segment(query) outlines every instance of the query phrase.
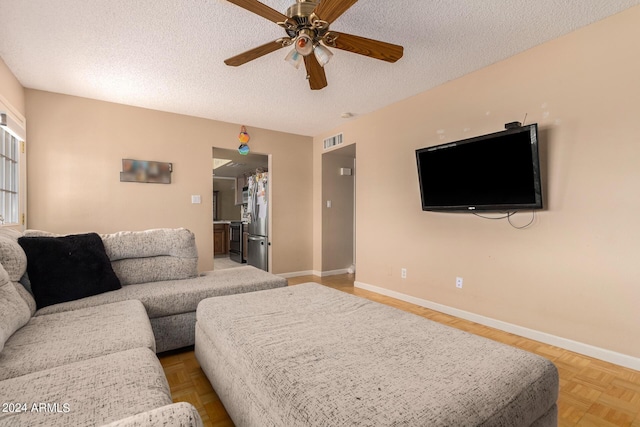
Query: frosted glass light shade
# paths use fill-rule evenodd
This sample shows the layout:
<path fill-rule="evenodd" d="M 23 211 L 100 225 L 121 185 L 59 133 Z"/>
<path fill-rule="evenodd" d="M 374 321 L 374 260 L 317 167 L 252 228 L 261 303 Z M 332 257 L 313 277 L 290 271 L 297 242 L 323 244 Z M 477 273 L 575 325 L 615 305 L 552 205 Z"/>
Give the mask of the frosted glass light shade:
<path fill-rule="evenodd" d="M 295 41 L 295 48 L 298 53 L 304 56 L 310 55 L 313 50 L 313 40 L 309 35 L 305 34 L 300 34 Z"/>
<path fill-rule="evenodd" d="M 333 55 L 331 51 L 324 46 L 318 43 L 314 48 L 314 54 L 320 65 L 323 67 L 329 62 Z"/>
<path fill-rule="evenodd" d="M 296 49 L 292 49 L 287 55 L 285 58 L 285 62 L 286 61 L 290 64 L 297 69 L 298 69 L 302 61 L 303 57 Z"/>

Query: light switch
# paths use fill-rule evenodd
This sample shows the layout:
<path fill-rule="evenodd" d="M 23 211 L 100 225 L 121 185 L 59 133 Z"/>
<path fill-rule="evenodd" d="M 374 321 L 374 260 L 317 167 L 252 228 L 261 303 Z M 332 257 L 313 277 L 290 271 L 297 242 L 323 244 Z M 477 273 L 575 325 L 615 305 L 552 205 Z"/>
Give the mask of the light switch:
<path fill-rule="evenodd" d="M 326 204 L 327 208 L 331 208 L 332 203 L 331 200 L 327 200 Z"/>
<path fill-rule="evenodd" d="M 201 196 L 199 195 L 192 195 L 191 198 L 191 203 L 194 204 L 200 204 L 201 202 Z"/>

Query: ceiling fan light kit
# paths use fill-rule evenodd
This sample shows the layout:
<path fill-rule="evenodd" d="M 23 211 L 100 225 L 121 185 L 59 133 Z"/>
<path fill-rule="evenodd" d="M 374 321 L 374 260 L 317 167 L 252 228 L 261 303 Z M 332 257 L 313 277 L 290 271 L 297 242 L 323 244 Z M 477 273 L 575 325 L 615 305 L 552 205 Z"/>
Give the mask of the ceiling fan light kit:
<path fill-rule="evenodd" d="M 303 59 L 307 73 L 306 77 L 312 90 L 318 90 L 327 86 L 324 67 L 334 55 L 326 46 L 351 52 L 392 63 L 401 58 L 403 54 L 403 47 L 401 46 L 353 35 L 329 31 L 330 24 L 350 8 L 358 0 L 299 0 L 289 7 L 285 15 L 256 0 L 227 0 L 230 2 L 277 24 L 285 30 L 287 36 L 235 56 L 224 61 L 227 65 L 238 66 L 284 47 L 294 45 L 294 49 L 285 57 L 286 61 L 298 69 Z"/>

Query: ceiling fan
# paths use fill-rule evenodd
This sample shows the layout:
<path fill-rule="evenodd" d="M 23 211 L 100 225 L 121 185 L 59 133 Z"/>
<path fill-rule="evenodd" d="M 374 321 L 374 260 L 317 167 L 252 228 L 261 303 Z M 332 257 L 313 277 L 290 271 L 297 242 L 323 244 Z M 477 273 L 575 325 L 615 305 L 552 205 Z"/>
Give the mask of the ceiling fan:
<path fill-rule="evenodd" d="M 304 61 L 311 90 L 318 90 L 327 86 L 326 74 L 323 68 L 333 55 L 326 46 L 339 49 L 393 63 L 402 57 L 404 47 L 388 43 L 330 30 L 329 26 L 358 0 L 296 0 L 296 3 L 289 7 L 285 15 L 256 0 L 228 0 L 228 1 L 275 23 L 284 28 L 287 36 L 265 44 L 225 60 L 225 65 L 238 66 L 292 44 L 294 48 L 284 59 L 297 68 Z"/>

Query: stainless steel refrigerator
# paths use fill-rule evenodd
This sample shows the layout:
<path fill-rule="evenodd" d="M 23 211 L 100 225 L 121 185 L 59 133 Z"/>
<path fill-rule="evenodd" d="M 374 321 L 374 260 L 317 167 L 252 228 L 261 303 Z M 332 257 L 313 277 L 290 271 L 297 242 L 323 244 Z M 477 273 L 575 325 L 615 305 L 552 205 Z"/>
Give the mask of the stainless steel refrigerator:
<path fill-rule="evenodd" d="M 254 266 L 263 270 L 268 271 L 268 248 L 269 244 L 268 237 L 268 173 L 258 173 L 248 178 L 248 190 L 249 196 L 247 208 L 249 214 L 247 260 L 248 264 Z"/>

